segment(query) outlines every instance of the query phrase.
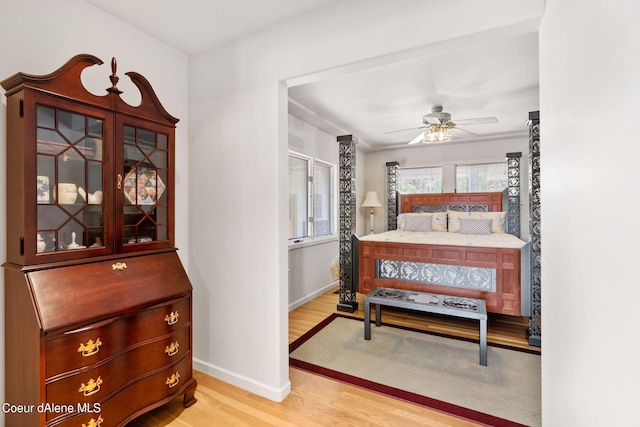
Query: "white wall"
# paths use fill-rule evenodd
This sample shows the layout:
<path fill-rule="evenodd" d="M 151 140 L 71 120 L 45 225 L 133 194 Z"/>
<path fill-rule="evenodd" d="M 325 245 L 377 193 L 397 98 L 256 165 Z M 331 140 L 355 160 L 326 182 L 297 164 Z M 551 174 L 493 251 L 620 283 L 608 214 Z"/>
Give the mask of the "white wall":
<path fill-rule="evenodd" d="M 548 0 L 540 31 L 540 74 L 542 225 L 542 348 L 543 426 L 637 426 L 640 367 L 637 350 L 638 312 L 635 302 L 640 300 L 637 269 L 638 261 L 636 240 L 640 234 L 640 223 L 634 219 L 640 203 L 637 187 L 638 140 L 637 117 L 640 110 L 640 60 L 637 53 L 640 39 L 640 3 L 636 0 L 618 0 L 614 6 L 608 1 Z"/>
<path fill-rule="evenodd" d="M 323 294 L 339 284 L 338 280 L 333 279 L 330 268 L 332 260 L 338 255 L 339 243 L 336 237 L 329 241 L 318 244 L 294 246 L 289 246 L 288 259 L 289 277 L 288 310 L 290 311 Z"/>
<path fill-rule="evenodd" d="M 450 48 L 476 41 L 535 31 L 542 12 L 541 2 L 504 0 L 439 2 L 434 9 L 434 3 L 420 0 L 389 1 L 381 0 L 352 0 L 333 3 L 310 14 L 304 15 L 190 58 L 190 148 L 192 195 L 190 217 L 192 240 L 190 265 L 197 303 L 194 332 L 196 367 L 225 380 L 275 400 L 280 400 L 289 392 L 288 367 L 287 300 L 288 293 L 286 187 L 287 117 L 286 92 L 280 85 L 296 77 L 319 78 L 333 73 L 336 67 L 358 68 L 382 61 L 385 55 L 401 52 L 404 57 L 429 45 L 448 40 Z M 211 182 L 216 190 L 213 199 L 196 195 L 210 193 Z M 455 16 L 456 26 L 449 25 L 451 16 Z"/>
<path fill-rule="evenodd" d="M 179 254 L 187 269 L 189 247 L 187 225 L 188 178 L 187 172 L 188 142 L 187 56 L 182 53 L 117 20 L 80 0 L 62 0 L 54 2 L 43 0 L 1 0 L 0 5 L 1 23 L 0 30 L 0 81 L 18 72 L 33 74 L 47 74 L 55 70 L 76 54 L 89 53 L 101 58 L 105 64 L 88 68 L 82 76 L 93 92 L 105 93 L 104 89 L 111 86 L 109 79 L 111 58 L 115 56 L 118 62 L 119 88 L 125 92 L 123 98 L 133 104 L 139 101 L 139 92 L 123 73 L 134 70 L 145 76 L 150 82 L 163 105 L 169 113 L 181 119 L 176 129 L 176 194 L 177 198 L 176 219 L 176 244 L 180 249 Z M 3 92 L 0 103 L 0 200 L 0 264 L 6 260 L 6 190 L 5 185 L 6 165 L 6 100 Z M 4 372 L 4 347 L 0 352 L 0 372 Z M 0 295 L 0 319 L 4 317 L 3 291 Z M 0 402 L 4 402 L 4 381 L 1 382 Z M 0 328 L 0 342 L 4 341 L 4 328 Z M 0 277 L 0 284 L 4 285 L 4 273 Z M 0 417 L 0 426 L 4 421 L 4 417 Z"/>
<path fill-rule="evenodd" d="M 437 11 L 456 18 L 457 26 L 448 26 L 449 19 L 424 21 L 435 12 L 427 1 L 341 1 L 310 18 L 305 17 L 190 59 L 190 117 L 186 113 L 185 56 L 76 0 L 2 0 L 0 74 L 3 78 L 21 70 L 36 74 L 50 72 L 76 53 L 92 53 L 106 60 L 116 55 L 123 71 L 134 70 L 148 77 L 168 111 L 183 120 L 178 124 L 178 196 L 186 195 L 187 178 L 198 179 L 197 191 L 190 192 L 189 230 L 193 243 L 185 237 L 185 200 L 178 201 L 178 246 L 196 287 L 197 305 L 194 333 L 197 356 L 214 373 L 273 398 L 288 391 L 286 329 L 287 294 L 286 199 L 286 88 L 278 82 L 302 76 L 464 35 L 461 28 L 469 34 L 515 23 L 508 16 L 527 21 L 540 16 L 540 3 L 528 1 L 440 2 Z M 635 385 L 640 374 L 635 354 L 636 316 L 631 304 L 640 297 L 635 272 L 635 253 L 624 248 L 640 231 L 637 221 L 620 220 L 611 206 L 624 206 L 623 212 L 633 212 L 640 203 L 634 190 L 637 150 L 635 115 L 640 109 L 640 67 L 636 56 L 640 10 L 636 0 L 619 0 L 615 8 L 605 1 L 548 0 L 540 36 L 543 215 L 543 419 L 545 425 L 636 425 L 637 391 Z M 5 175 L 5 100 L 0 105 L 0 177 Z M 0 185 L 0 242 L 5 239 L 5 187 Z M 186 123 L 190 124 L 190 175 L 185 177 Z M 604 224 L 602 232 L 590 233 L 595 224 Z M 0 244 L 0 258 L 6 258 L 5 247 Z"/>
<path fill-rule="evenodd" d="M 289 310 L 294 309 L 317 296 L 323 294 L 338 284 L 333 278 L 330 269 L 331 262 L 339 251 L 337 234 L 339 225 L 337 219 L 334 223 L 336 236 L 328 239 L 323 238 L 313 242 L 297 244 L 289 243 L 288 261 L 289 277 L 288 275 L 289 291 L 288 298 Z M 338 143 L 335 137 L 317 128 L 294 116 L 289 114 L 288 119 L 288 146 L 290 150 L 333 164 L 337 170 L 338 160 Z M 338 211 L 334 208 L 334 218 L 338 218 Z M 334 190 L 337 192 L 337 182 Z"/>
<path fill-rule="evenodd" d="M 388 150 L 370 152 L 365 155 L 367 165 L 364 180 L 367 191 L 377 191 L 383 208 L 375 209 L 374 226 L 374 232 L 382 232 L 387 230 L 386 203 L 386 162 L 399 162 L 400 167 L 438 166 L 443 166 L 443 192 L 455 192 L 455 164 L 470 162 L 487 162 L 504 161 L 507 153 L 514 152 L 521 152 L 521 209 L 522 213 L 521 222 L 521 237 L 525 240 L 529 240 L 528 220 L 529 222 L 528 205 L 528 138 L 523 138 L 440 145 L 420 145 Z M 528 119 L 528 112 L 523 112 L 523 125 L 526 129 L 526 123 Z M 369 220 L 366 208 L 360 208 L 361 214 L 365 213 L 367 225 Z M 361 198 L 360 203 L 364 200 L 364 193 Z"/>
<path fill-rule="evenodd" d="M 295 116 L 288 114 L 288 148 L 293 151 L 336 165 L 338 164 L 338 144 L 336 136 L 331 135 Z"/>

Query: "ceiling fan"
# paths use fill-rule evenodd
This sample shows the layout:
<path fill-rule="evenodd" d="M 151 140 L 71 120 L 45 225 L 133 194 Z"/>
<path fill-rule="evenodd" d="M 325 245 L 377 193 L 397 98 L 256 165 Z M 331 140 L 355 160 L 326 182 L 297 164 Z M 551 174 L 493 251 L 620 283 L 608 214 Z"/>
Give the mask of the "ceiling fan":
<path fill-rule="evenodd" d="M 486 117 L 463 119 L 453 121 L 450 113 L 444 112 L 442 106 L 434 106 L 431 113 L 422 117 L 424 125 L 419 127 L 403 129 L 387 132 L 386 134 L 410 130 L 425 129 L 425 131 L 409 142 L 409 144 L 424 143 L 438 143 L 450 141 L 453 137 L 452 131 L 469 135 L 476 135 L 475 133 L 462 129 L 456 126 L 463 125 L 473 125 L 494 123 L 498 122 L 497 118 L 492 116 Z"/>

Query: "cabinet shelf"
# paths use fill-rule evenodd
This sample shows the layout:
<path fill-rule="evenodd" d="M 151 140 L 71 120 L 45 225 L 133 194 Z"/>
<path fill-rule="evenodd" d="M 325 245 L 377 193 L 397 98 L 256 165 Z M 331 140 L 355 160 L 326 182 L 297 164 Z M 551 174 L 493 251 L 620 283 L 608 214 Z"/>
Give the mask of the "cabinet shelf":
<path fill-rule="evenodd" d="M 79 151 L 84 157 L 91 159 L 95 158 L 96 154 L 96 149 L 92 147 L 77 145 L 55 141 L 37 140 L 37 150 L 38 154 L 43 155 L 56 156 L 62 153 L 72 147 Z M 69 160 L 77 160 L 70 156 Z"/>

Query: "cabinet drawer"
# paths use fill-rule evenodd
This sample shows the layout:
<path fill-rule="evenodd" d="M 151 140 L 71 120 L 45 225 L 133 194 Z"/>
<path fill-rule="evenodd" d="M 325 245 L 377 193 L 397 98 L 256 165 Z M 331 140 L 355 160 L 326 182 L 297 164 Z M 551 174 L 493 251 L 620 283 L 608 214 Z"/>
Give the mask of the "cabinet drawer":
<path fill-rule="evenodd" d="M 166 304 L 153 307 L 135 314 L 96 324 L 57 336 L 47 341 L 46 346 L 46 377 L 50 378 L 61 373 L 79 369 L 105 360 L 144 342 L 173 332 L 190 323 L 190 299 L 186 297 Z"/>
<path fill-rule="evenodd" d="M 116 395 L 105 401 L 100 403 L 99 407 L 90 405 L 86 407 L 98 409 L 95 413 L 82 413 L 55 424 L 56 427 L 77 427 L 93 425 L 99 425 L 103 427 L 111 427 L 119 425 L 125 419 L 142 409 L 171 396 L 176 395 L 177 391 L 192 377 L 192 367 L 191 354 L 177 363 L 158 373 L 133 383 Z"/>
<path fill-rule="evenodd" d="M 190 327 L 187 325 L 170 336 L 133 349 L 123 354 L 103 365 L 57 380 L 49 382 L 46 387 L 47 399 L 50 403 L 65 405 L 73 405 L 97 402 L 103 400 L 119 389 L 143 377 L 148 373 L 156 371 L 170 365 L 181 358 L 186 354 L 190 354 Z M 57 414 L 47 414 L 53 416 Z"/>

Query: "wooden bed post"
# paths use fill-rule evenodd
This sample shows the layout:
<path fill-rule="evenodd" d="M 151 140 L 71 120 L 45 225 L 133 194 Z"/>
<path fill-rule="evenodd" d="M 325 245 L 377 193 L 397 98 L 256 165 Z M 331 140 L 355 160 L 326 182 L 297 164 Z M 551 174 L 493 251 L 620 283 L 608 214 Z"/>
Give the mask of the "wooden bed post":
<path fill-rule="evenodd" d="M 340 260 L 339 287 L 339 302 L 336 310 L 350 312 L 354 312 L 359 308 L 356 300 L 357 284 L 358 277 L 353 275 L 353 257 L 352 236 L 356 232 L 356 149 L 357 139 L 351 135 L 337 136 L 339 147 L 339 219 L 340 223 L 339 236 L 339 256 Z"/>

